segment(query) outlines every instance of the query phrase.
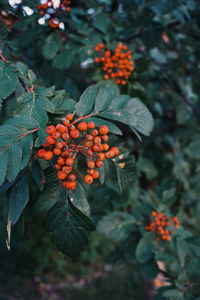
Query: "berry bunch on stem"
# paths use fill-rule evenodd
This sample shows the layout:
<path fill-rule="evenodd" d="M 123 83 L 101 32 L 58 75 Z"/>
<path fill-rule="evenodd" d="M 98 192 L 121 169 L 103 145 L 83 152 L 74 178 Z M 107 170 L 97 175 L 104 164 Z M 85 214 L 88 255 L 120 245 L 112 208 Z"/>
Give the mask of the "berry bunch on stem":
<path fill-rule="evenodd" d="M 118 147 L 109 147 L 108 143 L 109 137 L 108 138 L 109 129 L 106 125 L 102 125 L 98 130 L 93 120 L 88 122 L 83 121 L 87 116 L 77 119 L 73 121 L 74 117 L 70 112 L 63 121 L 55 126 L 51 125 L 46 128 L 47 136 L 45 145 L 43 143 L 43 149 L 40 149 L 37 154 L 39 158 L 42 158 L 46 160 L 51 160 L 55 155 L 56 157 L 55 169 L 59 172 L 57 172 L 58 179 L 62 181 L 62 185 L 68 189 L 73 190 L 76 188 L 76 184 L 77 174 L 82 176 L 78 169 L 75 167 L 77 155 L 81 153 L 86 158 L 86 173 L 83 177 L 85 183 L 90 184 L 96 179 L 100 177 L 98 169 L 103 167 L 104 163 L 103 161 L 107 158 L 112 158 L 120 154 Z"/>
<path fill-rule="evenodd" d="M 114 52 L 108 49 L 105 49 L 105 46 L 102 44 L 97 44 L 94 50 L 99 53 L 99 56 L 94 59 L 95 63 L 99 63 L 102 65 L 102 69 L 104 72 L 104 79 L 114 79 L 117 84 L 126 85 L 127 81 L 131 75 L 134 70 L 133 56 L 132 55 L 131 51 L 127 51 L 128 47 L 120 42 L 119 42 Z"/>
<path fill-rule="evenodd" d="M 179 228 L 179 219 L 176 217 L 174 217 L 170 218 L 169 216 L 165 215 L 162 213 L 158 213 L 154 211 L 152 211 L 151 215 L 152 219 L 151 223 L 147 226 L 146 225 L 146 230 L 149 231 L 155 232 L 157 241 L 158 240 L 166 240 L 170 241 L 171 239 L 171 235 L 174 233 L 173 228 Z"/>
<path fill-rule="evenodd" d="M 69 12 L 71 9 L 71 0 L 61 0 L 58 8 L 54 8 L 54 5 L 52 0 L 46 0 L 46 2 L 41 4 L 37 6 L 37 8 L 39 15 L 47 17 L 48 16 L 50 16 L 48 22 L 49 26 L 53 28 L 58 28 L 61 22 L 59 18 L 57 17 L 63 12 Z"/>

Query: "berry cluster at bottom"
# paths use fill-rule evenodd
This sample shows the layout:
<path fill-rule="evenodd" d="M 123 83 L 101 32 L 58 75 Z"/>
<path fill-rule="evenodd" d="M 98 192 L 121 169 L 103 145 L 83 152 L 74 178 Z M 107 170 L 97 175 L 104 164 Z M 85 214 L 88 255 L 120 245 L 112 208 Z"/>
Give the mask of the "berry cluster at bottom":
<path fill-rule="evenodd" d="M 58 172 L 57 173 L 58 178 L 62 181 L 62 185 L 68 189 L 74 190 L 76 188 L 77 174 L 82 176 L 76 166 L 76 159 L 79 152 L 86 157 L 86 173 L 83 177 L 85 183 L 90 184 L 96 179 L 100 177 L 98 169 L 103 167 L 105 158 L 112 158 L 120 154 L 118 147 L 110 147 L 107 143 L 109 139 L 108 135 L 109 129 L 106 125 L 103 125 L 98 129 L 93 121 L 86 122 L 81 120 L 85 117 L 73 121 L 74 117 L 70 112 L 63 121 L 62 124 L 51 125 L 46 128 L 47 136 L 45 145 L 43 143 L 43 149 L 41 149 L 37 152 L 37 156 L 46 160 L 50 160 L 55 156 L 57 157 L 55 167 Z"/>
<path fill-rule="evenodd" d="M 151 223 L 147 226 L 146 225 L 146 230 L 149 231 L 155 232 L 157 241 L 158 240 L 166 240 L 170 241 L 171 239 L 171 235 L 174 233 L 173 228 L 179 228 L 179 219 L 176 217 L 174 217 L 170 218 L 169 216 L 165 215 L 162 213 L 158 213 L 154 211 L 152 211 L 151 215 L 152 219 Z"/>

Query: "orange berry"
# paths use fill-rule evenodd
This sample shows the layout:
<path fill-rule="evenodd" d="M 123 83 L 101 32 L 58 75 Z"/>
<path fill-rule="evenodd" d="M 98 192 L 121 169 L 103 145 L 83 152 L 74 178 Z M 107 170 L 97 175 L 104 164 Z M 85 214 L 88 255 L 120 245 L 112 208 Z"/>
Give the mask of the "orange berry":
<path fill-rule="evenodd" d="M 69 139 L 69 134 L 67 133 L 63 133 L 62 136 L 63 140 L 64 140 L 68 141 Z"/>
<path fill-rule="evenodd" d="M 67 178 L 67 180 L 71 182 L 76 181 L 77 177 L 75 174 L 70 174 Z"/>
<path fill-rule="evenodd" d="M 99 152 L 99 145 L 95 144 L 97 145 L 93 145 L 92 148 L 92 150 L 95 152 Z"/>
<path fill-rule="evenodd" d="M 87 140 L 89 141 L 93 140 L 94 137 L 92 135 L 88 134 L 89 135 L 86 135 Z"/>
<path fill-rule="evenodd" d="M 56 148 L 61 149 L 63 148 L 63 144 L 60 142 L 56 142 L 56 146 L 55 144 Z"/>
<path fill-rule="evenodd" d="M 106 125 L 102 125 L 99 129 L 99 133 L 102 135 L 106 135 L 109 131 L 109 129 Z"/>
<path fill-rule="evenodd" d="M 100 61 L 100 59 L 96 57 L 95 60 L 94 58 L 95 63 L 99 63 Z"/>
<path fill-rule="evenodd" d="M 88 161 L 87 164 L 88 168 L 94 168 L 95 166 L 95 162 L 93 161 Z"/>
<path fill-rule="evenodd" d="M 108 135 L 102 135 L 101 139 L 103 140 L 101 141 L 107 142 L 109 138 Z"/>
<path fill-rule="evenodd" d="M 64 119 L 63 123 L 65 126 L 69 126 L 70 125 L 70 121 L 68 119 Z"/>
<path fill-rule="evenodd" d="M 157 214 L 157 212 L 153 211 L 151 213 L 152 216 L 156 216 Z"/>
<path fill-rule="evenodd" d="M 66 179 L 67 175 L 68 174 L 63 173 L 65 172 L 60 171 L 57 173 L 57 177 L 58 175 L 59 180 L 62 180 Z"/>
<path fill-rule="evenodd" d="M 93 151 L 92 150 L 88 150 L 87 153 L 92 156 L 93 155 Z"/>
<path fill-rule="evenodd" d="M 109 149 L 109 145 L 105 143 L 101 145 L 103 145 L 103 150 L 106 151 Z"/>
<path fill-rule="evenodd" d="M 58 164 L 55 164 L 55 166 L 56 170 L 60 170 L 61 168 L 62 167 Z"/>
<path fill-rule="evenodd" d="M 102 168 L 104 164 L 102 160 L 97 160 L 95 163 L 96 167 L 98 168 Z"/>
<path fill-rule="evenodd" d="M 85 175 L 84 178 L 84 182 L 87 184 L 91 184 L 93 181 L 93 177 L 90 175 Z"/>
<path fill-rule="evenodd" d="M 55 139 L 58 139 L 60 137 L 60 133 L 58 131 L 54 131 L 56 132 L 52 133 L 52 137 Z"/>
<path fill-rule="evenodd" d="M 64 125 L 60 124 L 59 123 L 56 127 L 57 130 L 61 133 L 65 133 L 67 129 Z"/>
<path fill-rule="evenodd" d="M 53 154 L 52 151 L 46 151 L 43 156 L 44 159 L 47 160 L 51 160 L 53 158 Z"/>
<path fill-rule="evenodd" d="M 114 152 L 110 150 L 111 151 L 106 152 L 105 155 L 106 158 L 111 158 L 115 156 Z"/>
<path fill-rule="evenodd" d="M 66 181 L 65 186 L 66 188 L 72 190 L 76 189 L 76 181 Z"/>
<path fill-rule="evenodd" d="M 79 130 L 75 129 L 72 129 L 70 132 L 70 136 L 75 139 L 78 138 L 79 138 L 80 134 Z"/>
<path fill-rule="evenodd" d="M 61 165 L 65 165 L 65 162 L 64 158 L 60 157 L 58 157 L 57 162 L 57 164 Z"/>
<path fill-rule="evenodd" d="M 46 142 L 51 145 L 55 144 L 56 143 L 55 139 L 50 136 L 46 137 Z"/>
<path fill-rule="evenodd" d="M 81 121 L 78 125 L 78 129 L 82 131 L 86 131 L 87 129 L 87 124 L 84 120 L 82 123 Z"/>
<path fill-rule="evenodd" d="M 95 136 L 94 139 L 94 144 L 98 144 L 101 143 L 101 138 L 99 136 Z"/>
<path fill-rule="evenodd" d="M 91 121 L 87 123 L 88 128 L 90 129 L 94 129 L 95 127 L 95 123 L 92 121 Z"/>
<path fill-rule="evenodd" d="M 98 135 L 98 131 L 99 130 L 95 129 L 94 130 L 93 129 L 91 133 L 92 135 L 93 136 L 97 136 Z"/>
<path fill-rule="evenodd" d="M 74 117 L 73 114 L 69 113 L 66 115 L 66 119 L 70 121 L 73 120 Z"/>
<path fill-rule="evenodd" d="M 46 128 L 46 132 L 49 136 L 50 135 L 54 132 L 56 131 L 56 130 L 55 126 L 51 125 Z"/>
<path fill-rule="evenodd" d="M 53 150 L 53 153 L 56 155 L 60 155 L 61 151 L 60 149 L 56 148 Z"/>
<path fill-rule="evenodd" d="M 97 155 L 99 160 L 103 161 L 105 158 L 105 154 L 103 153 L 98 153 Z"/>
<path fill-rule="evenodd" d="M 64 150 L 66 151 L 61 152 L 61 156 L 65 158 L 70 156 L 70 151 L 68 150 Z"/>
<path fill-rule="evenodd" d="M 72 167 L 67 166 L 63 166 L 62 168 L 62 172 L 66 174 L 67 174 L 71 173 L 72 169 Z"/>
<path fill-rule="evenodd" d="M 74 160 L 71 156 L 71 159 L 70 157 L 66 159 L 65 162 L 66 166 L 73 166 L 74 162 Z"/>
<path fill-rule="evenodd" d="M 88 141 L 85 143 L 86 147 L 90 148 L 88 147 L 90 147 L 94 144 L 93 143 L 92 141 Z"/>
<path fill-rule="evenodd" d="M 37 153 L 37 155 L 39 158 L 43 158 L 44 155 L 46 151 L 44 149 L 40 149 Z"/>
<path fill-rule="evenodd" d="M 99 171 L 94 169 L 92 170 L 95 171 L 91 174 L 94 179 L 98 179 L 100 176 Z"/>
<path fill-rule="evenodd" d="M 119 155 L 119 148 L 117 147 L 112 147 L 110 150 L 114 152 L 115 156 Z"/>

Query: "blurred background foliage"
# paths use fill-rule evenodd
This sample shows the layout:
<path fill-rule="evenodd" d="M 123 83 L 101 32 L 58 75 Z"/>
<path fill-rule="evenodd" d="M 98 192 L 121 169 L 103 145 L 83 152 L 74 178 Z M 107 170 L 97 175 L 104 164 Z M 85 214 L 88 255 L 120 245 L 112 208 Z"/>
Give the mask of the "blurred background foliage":
<path fill-rule="evenodd" d="M 92 217 L 97 226 L 97 231 L 91 235 L 88 248 L 77 259 L 69 259 L 65 257 L 53 247 L 43 229 L 41 220 L 32 215 L 34 197 L 27 207 L 24 219 L 26 227 L 24 234 L 20 239 L 18 234 L 10 253 L 4 254 L 1 258 L 2 279 L 0 284 L 2 292 L 2 299 L 12 299 L 6 296 L 10 292 L 6 286 L 7 276 L 11 276 L 11 282 L 18 287 L 31 285 L 27 278 L 33 278 L 36 287 L 31 298 L 29 293 L 20 296 L 21 291 L 17 291 L 14 299 L 71 299 L 75 296 L 79 299 L 164 299 L 199 299 L 200 295 L 199 281 L 200 277 L 200 241 L 199 237 L 200 207 L 199 195 L 200 191 L 200 132 L 199 127 L 200 117 L 199 84 L 200 67 L 199 63 L 200 25 L 200 0 L 131 0 L 115 1 L 109 0 L 89 1 L 73 0 L 70 13 L 63 16 L 64 29 L 53 29 L 46 25 L 37 24 L 39 17 L 36 8 L 40 1 L 23 0 L 19 5 L 11 7 L 8 1 L 2 0 L 0 6 L 1 11 L 0 22 L 1 48 L 6 56 L 10 56 L 13 61 L 23 61 L 36 73 L 42 85 L 55 85 L 57 89 L 65 89 L 76 101 L 83 90 L 90 84 L 102 81 L 103 75 L 93 61 L 95 55 L 94 48 L 100 42 L 113 49 L 120 40 L 133 51 L 135 70 L 127 85 L 120 88 L 122 93 L 139 98 L 147 105 L 154 117 L 155 125 L 154 130 L 150 137 L 142 137 L 142 143 L 129 128 L 122 126 L 125 143 L 129 150 L 136 158 L 136 171 L 134 183 L 122 194 L 118 193 L 109 178 L 103 187 L 95 186 L 90 190 L 89 199 Z M 151 256 L 151 246 L 147 245 L 148 253 L 135 260 L 135 250 L 141 237 L 145 235 L 145 227 L 148 223 L 151 210 L 166 211 L 179 217 L 182 227 L 174 240 L 169 244 L 163 244 L 155 250 L 155 255 Z M 158 273 L 157 261 L 165 262 L 167 269 L 163 273 L 171 283 L 170 287 L 163 287 L 155 294 L 155 289 L 147 278 L 155 278 Z M 53 286 L 53 282 L 76 280 L 86 277 L 97 272 L 105 274 L 80 288 L 63 286 L 56 291 Z M 105 269 L 107 265 L 115 269 L 108 272 Z M 31 16 L 27 15 L 27 7 L 31 9 Z M 52 282 L 49 289 L 46 282 Z M 16 273 L 21 280 L 16 281 Z M 15 227 L 16 232 L 21 224 Z M 134 263 L 138 259 L 140 264 Z"/>

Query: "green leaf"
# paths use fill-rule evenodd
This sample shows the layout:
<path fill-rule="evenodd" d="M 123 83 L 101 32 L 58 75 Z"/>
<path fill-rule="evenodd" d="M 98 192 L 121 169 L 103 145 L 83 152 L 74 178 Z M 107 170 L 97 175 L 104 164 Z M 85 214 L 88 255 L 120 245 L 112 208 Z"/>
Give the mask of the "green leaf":
<path fill-rule="evenodd" d="M 154 245 L 153 243 L 154 237 L 152 233 L 145 233 L 141 240 L 139 242 L 136 249 L 136 258 L 139 263 L 144 263 L 152 259 L 154 251 Z"/>
<path fill-rule="evenodd" d="M 78 182 L 77 181 L 77 186 L 75 190 L 71 191 L 69 189 L 68 194 L 69 196 L 71 201 L 75 207 L 76 207 L 84 213 L 89 216 L 90 214 L 90 209 L 85 193 L 83 186 Z"/>
<path fill-rule="evenodd" d="M 70 67 L 73 62 L 74 58 L 76 53 L 74 51 L 73 53 L 71 49 L 65 49 L 63 52 L 55 56 L 52 64 L 53 67 L 59 69 L 66 69 Z"/>
<path fill-rule="evenodd" d="M 100 112 L 106 110 L 109 106 L 114 98 L 119 95 L 119 90 L 117 86 L 117 85 L 112 82 L 110 83 L 108 83 L 104 88 L 100 88 L 100 89 L 97 95 L 95 102 L 95 110 L 96 112 Z"/>
<path fill-rule="evenodd" d="M 176 243 L 177 247 L 177 251 L 178 257 L 180 261 L 180 264 L 182 268 L 185 266 L 185 262 L 187 254 L 188 246 L 187 247 L 187 242 L 184 240 L 180 238 L 177 238 Z"/>
<path fill-rule="evenodd" d="M 131 97 L 127 95 L 119 95 L 115 97 L 112 101 L 109 107 L 109 110 L 120 110 L 124 108 L 124 107 L 130 99 Z"/>
<path fill-rule="evenodd" d="M 60 201 L 53 206 L 50 210 L 47 215 L 46 222 L 46 227 L 49 232 L 51 232 L 53 242 L 58 248 L 60 250 L 65 254 L 72 257 L 78 255 L 82 251 L 83 251 L 88 242 L 88 239 L 85 231 L 89 231 L 94 230 L 94 226 L 90 219 L 75 207 L 70 201 L 66 199 L 65 201 Z"/>
<path fill-rule="evenodd" d="M 94 85 L 92 85 L 87 88 L 81 96 L 79 101 L 78 102 L 76 106 L 76 112 L 78 116 L 82 116 L 86 115 L 90 113 L 92 109 L 96 98 L 97 92 L 97 87 Z"/>
<path fill-rule="evenodd" d="M 130 155 L 129 156 L 128 158 L 116 159 L 115 164 L 115 165 L 117 172 L 117 176 L 119 187 L 121 192 L 125 191 L 128 187 L 135 179 L 135 169 L 136 171 L 135 157 Z"/>
<path fill-rule="evenodd" d="M 1 164 L 0 173 L 0 186 L 1 186 L 5 179 L 7 171 L 8 157 L 8 151 L 5 151 L 1 154 L 0 152 L 0 166 Z"/>
<path fill-rule="evenodd" d="M 39 189 L 42 191 L 44 187 L 45 177 L 44 178 L 44 173 L 38 161 L 39 160 L 36 160 L 31 163 L 30 167 L 29 167 L 33 177 Z"/>
<path fill-rule="evenodd" d="M 46 180 L 47 181 L 44 189 L 37 200 L 34 207 L 34 213 L 37 215 L 41 216 L 46 215 L 51 208 L 59 201 L 63 199 L 63 190 L 57 178 L 54 170 L 50 169 L 48 169 L 48 176 Z M 43 181 L 45 180 L 43 179 L 42 179 Z"/>
<path fill-rule="evenodd" d="M 29 199 L 29 186 L 28 181 L 26 176 L 22 176 L 12 188 L 10 193 L 9 196 L 9 205 L 8 220 L 11 221 L 12 224 L 15 224 L 17 222 L 21 215 Z"/>
<path fill-rule="evenodd" d="M 101 13 L 94 15 L 94 19 L 93 23 L 94 27 L 95 27 L 105 34 L 107 33 L 107 29 L 108 29 L 110 23 L 110 19 L 108 18 L 106 14 Z"/>
<path fill-rule="evenodd" d="M 168 298 L 171 299 L 182 299 L 183 295 L 178 289 L 170 289 L 166 291 L 163 293 L 163 296 Z"/>
<path fill-rule="evenodd" d="M 8 63 L 4 63 L 1 59 L 0 61 L 0 90 L 1 98 L 6 99 L 11 93 L 15 91 L 18 82 L 18 78 L 15 71 L 13 67 L 11 67 Z"/>
<path fill-rule="evenodd" d="M 43 54 L 46 59 L 50 60 L 54 58 L 59 49 L 59 46 L 55 38 L 55 35 L 53 34 L 51 35 L 49 35 L 46 40 L 43 46 L 42 51 Z"/>
<path fill-rule="evenodd" d="M 121 212 L 113 212 L 106 216 L 105 216 L 98 222 L 97 229 L 98 232 L 104 234 L 109 237 L 117 241 L 121 241 L 126 239 L 129 235 L 131 232 L 135 230 L 135 221 L 134 217 L 127 213 Z"/>
<path fill-rule="evenodd" d="M 150 112 L 146 106 L 137 98 L 133 98 L 129 100 L 127 104 L 122 110 L 132 115 L 131 126 L 132 126 L 138 131 L 143 134 L 147 136 L 149 136 L 151 131 L 152 131 L 154 124 L 152 116 Z"/>

